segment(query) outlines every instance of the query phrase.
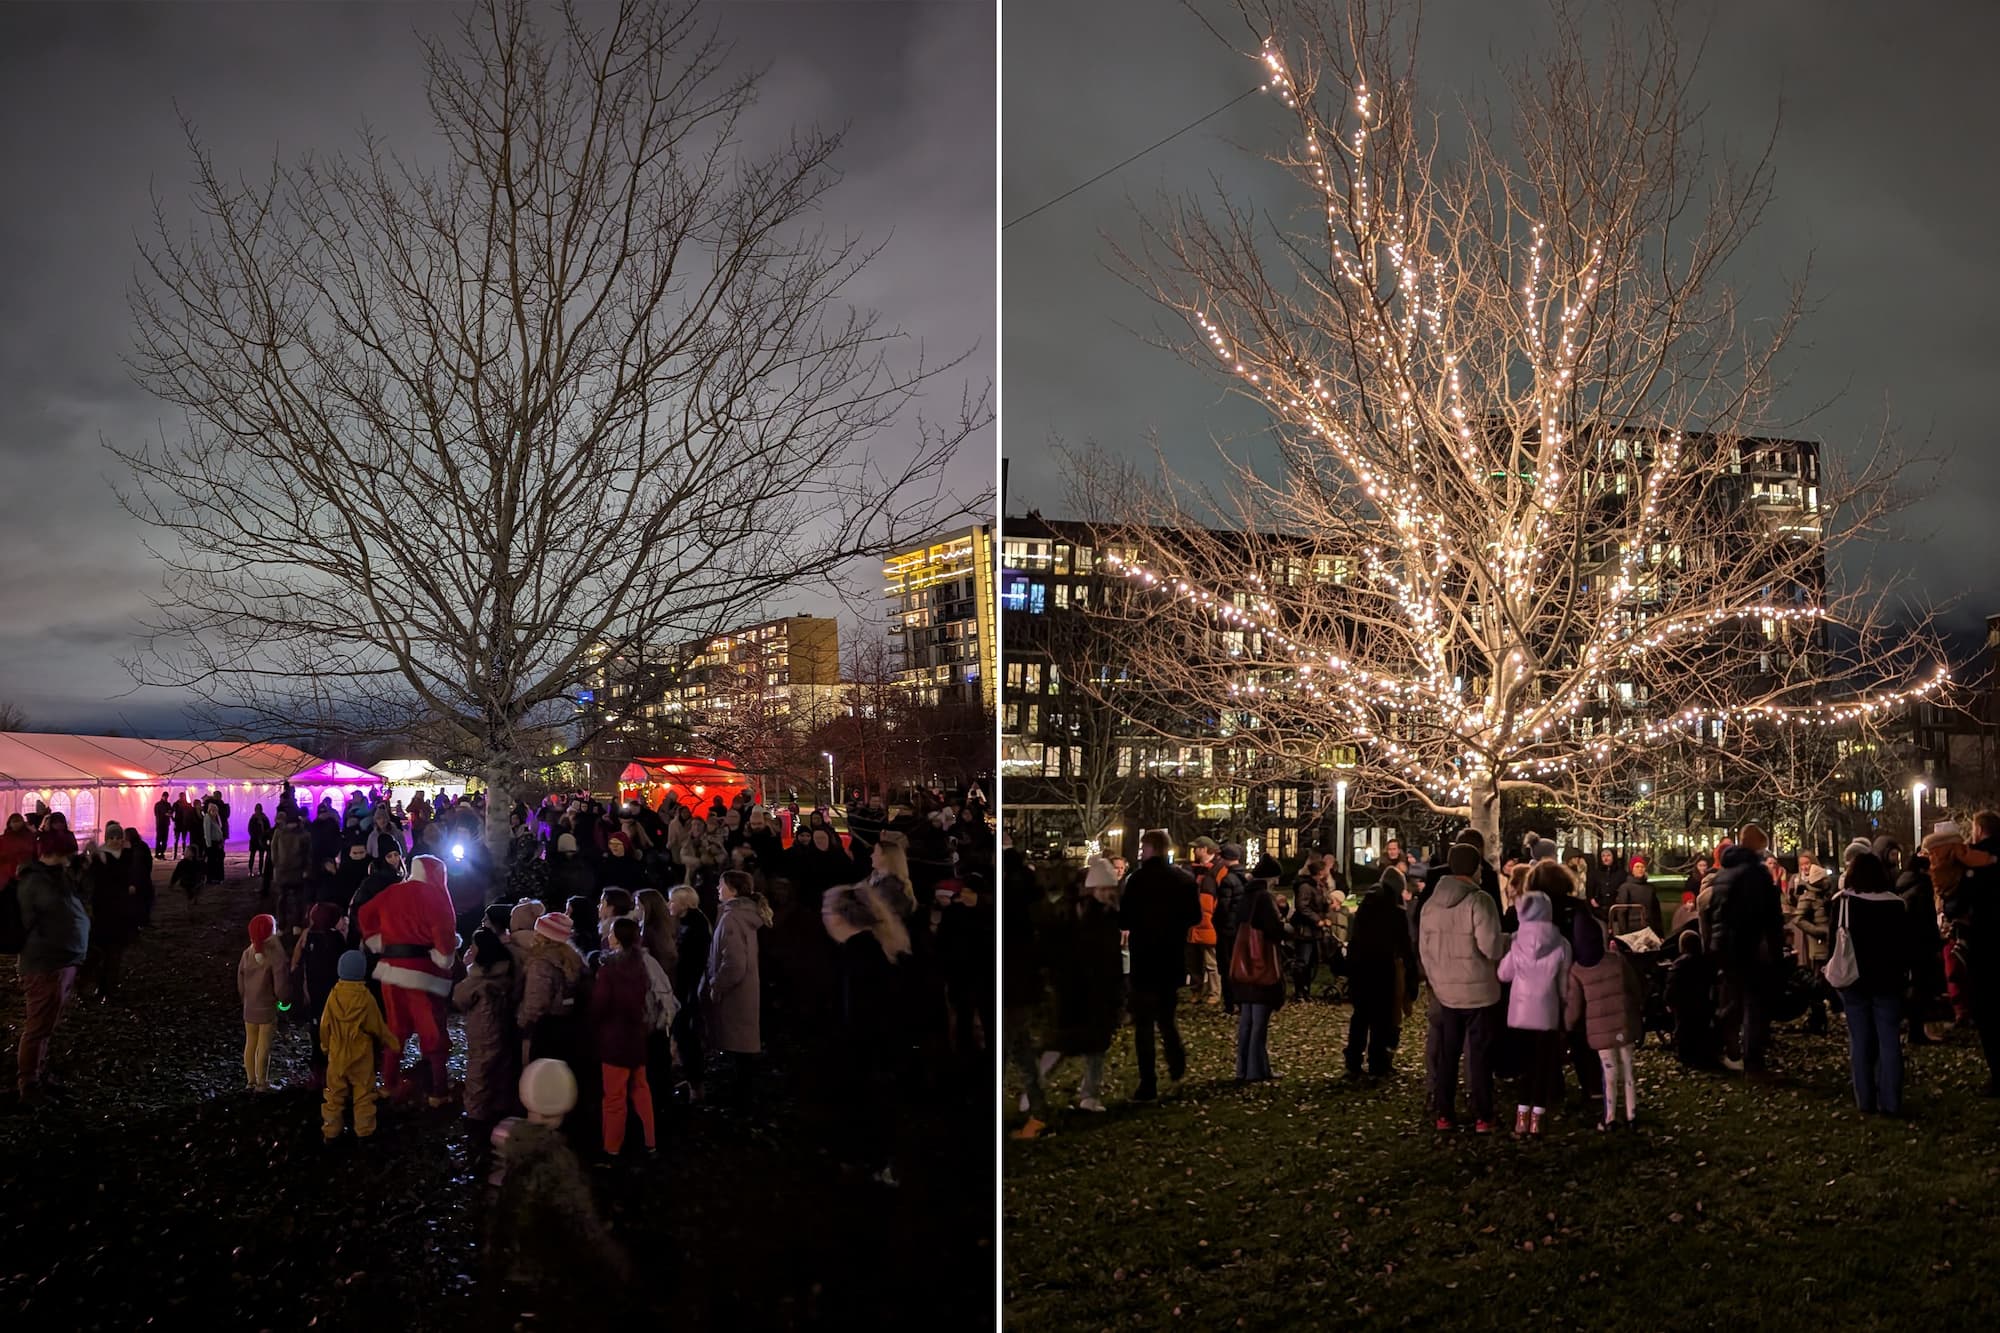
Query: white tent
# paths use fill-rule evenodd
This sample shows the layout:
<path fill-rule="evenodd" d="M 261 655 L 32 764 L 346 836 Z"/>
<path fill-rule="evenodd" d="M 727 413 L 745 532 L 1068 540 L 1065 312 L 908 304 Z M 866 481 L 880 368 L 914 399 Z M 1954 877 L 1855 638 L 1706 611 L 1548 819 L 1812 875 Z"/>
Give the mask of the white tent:
<path fill-rule="evenodd" d="M 464 795 L 472 779 L 436 769 L 428 760 L 399 757 L 371 764 L 371 770 L 383 778 L 391 801 L 402 801 L 406 806 L 420 793 L 433 797 L 440 791 L 455 797 Z"/>
<path fill-rule="evenodd" d="M 163 793 L 171 799 L 185 792 L 194 800 L 219 791 L 230 806 L 230 846 L 247 845 L 247 822 L 256 803 L 273 815 L 282 783 L 291 775 L 319 762 L 315 756 L 286 745 L 108 737 L 56 733 L 0 732 L 0 814 L 31 811 L 38 800 L 65 814 L 79 840 L 97 836 L 107 821 L 140 828 L 150 843 L 155 833 L 154 805 Z"/>

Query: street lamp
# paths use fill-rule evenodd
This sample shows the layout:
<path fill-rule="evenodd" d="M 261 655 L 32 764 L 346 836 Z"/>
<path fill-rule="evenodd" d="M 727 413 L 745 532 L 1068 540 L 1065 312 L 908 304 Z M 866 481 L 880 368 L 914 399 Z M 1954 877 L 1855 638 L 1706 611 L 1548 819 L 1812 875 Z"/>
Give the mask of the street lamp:
<path fill-rule="evenodd" d="M 823 751 L 822 753 L 827 763 L 829 787 L 829 810 L 836 809 L 838 804 L 835 783 L 834 756 L 829 752 Z"/>
<path fill-rule="evenodd" d="M 1347 883 L 1349 852 L 1347 833 L 1346 798 L 1349 783 L 1346 779 L 1339 779 L 1335 782 L 1337 809 L 1336 819 L 1337 825 L 1337 846 L 1338 864 L 1343 884 Z"/>
<path fill-rule="evenodd" d="M 1926 782 L 1918 781 L 1913 783 L 1911 789 L 1913 813 L 1913 842 L 1910 854 L 1913 858 L 1923 842 L 1922 826 L 1922 798 L 1928 788 Z"/>

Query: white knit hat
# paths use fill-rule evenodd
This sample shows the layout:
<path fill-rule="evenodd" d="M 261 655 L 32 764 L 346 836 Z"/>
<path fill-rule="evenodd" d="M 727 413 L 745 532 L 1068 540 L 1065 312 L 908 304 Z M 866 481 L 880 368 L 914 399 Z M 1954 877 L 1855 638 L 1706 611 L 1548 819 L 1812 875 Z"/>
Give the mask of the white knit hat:
<path fill-rule="evenodd" d="M 533 1114 L 548 1116 L 563 1116 L 576 1106 L 577 1098 L 577 1083 L 568 1065 L 560 1060 L 545 1058 L 532 1061 L 523 1071 L 518 1086 L 519 1096 L 524 1107 Z"/>
<path fill-rule="evenodd" d="M 1099 887 L 1115 887 L 1117 883 L 1117 875 L 1107 859 L 1099 855 L 1090 857 L 1086 864 L 1085 889 L 1093 889 Z"/>

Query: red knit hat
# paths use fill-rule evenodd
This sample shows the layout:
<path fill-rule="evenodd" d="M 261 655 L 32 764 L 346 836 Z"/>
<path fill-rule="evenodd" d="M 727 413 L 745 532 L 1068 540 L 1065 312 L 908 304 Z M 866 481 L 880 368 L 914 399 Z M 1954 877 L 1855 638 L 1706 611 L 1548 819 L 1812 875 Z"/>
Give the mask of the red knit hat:
<path fill-rule="evenodd" d="M 536 921 L 534 929 L 536 933 L 557 942 L 569 942 L 573 934 L 573 922 L 566 913 L 556 912 L 542 916 Z"/>
<path fill-rule="evenodd" d="M 249 924 L 249 936 L 253 948 L 259 948 L 274 935 L 277 925 L 275 917 L 269 914 L 261 914 L 252 918 Z"/>

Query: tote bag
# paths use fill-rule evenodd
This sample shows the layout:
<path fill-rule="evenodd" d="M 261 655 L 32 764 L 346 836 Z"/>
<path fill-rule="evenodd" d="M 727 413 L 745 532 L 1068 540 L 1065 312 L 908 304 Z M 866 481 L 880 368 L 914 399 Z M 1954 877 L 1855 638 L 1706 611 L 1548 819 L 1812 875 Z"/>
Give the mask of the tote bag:
<path fill-rule="evenodd" d="M 1273 986 L 1279 984 L 1280 976 L 1276 953 L 1262 931 L 1253 926 L 1247 926 L 1238 932 L 1233 946 L 1229 976 L 1233 984 L 1251 986 Z"/>
<path fill-rule="evenodd" d="M 1848 897 L 1844 893 L 1840 899 L 1840 909 L 1834 945 L 1824 973 L 1827 983 L 1835 989 L 1843 989 L 1853 985 L 1860 979 L 1848 922 Z"/>

